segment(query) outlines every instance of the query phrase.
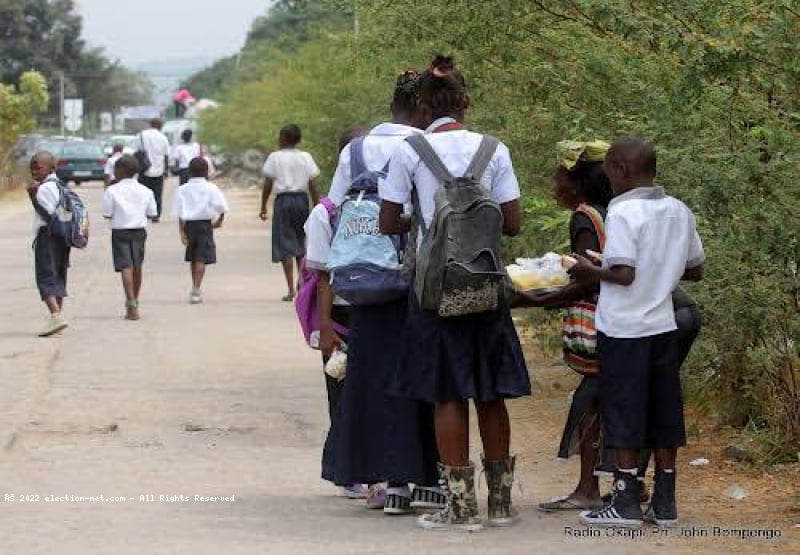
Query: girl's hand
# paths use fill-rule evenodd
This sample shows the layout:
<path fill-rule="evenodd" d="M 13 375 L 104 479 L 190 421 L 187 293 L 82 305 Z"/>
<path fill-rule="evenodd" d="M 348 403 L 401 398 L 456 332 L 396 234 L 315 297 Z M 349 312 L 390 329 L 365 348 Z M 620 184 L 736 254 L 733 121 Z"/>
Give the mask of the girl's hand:
<path fill-rule="evenodd" d="M 267 221 L 268 217 L 267 211 L 263 210 L 265 211 L 261 211 L 259 216 L 262 221 Z"/>
<path fill-rule="evenodd" d="M 324 358 L 326 359 L 330 358 L 335 350 L 340 349 L 344 341 L 334 332 L 332 328 L 328 328 L 320 330 L 320 337 L 319 348 L 322 353 Z"/>

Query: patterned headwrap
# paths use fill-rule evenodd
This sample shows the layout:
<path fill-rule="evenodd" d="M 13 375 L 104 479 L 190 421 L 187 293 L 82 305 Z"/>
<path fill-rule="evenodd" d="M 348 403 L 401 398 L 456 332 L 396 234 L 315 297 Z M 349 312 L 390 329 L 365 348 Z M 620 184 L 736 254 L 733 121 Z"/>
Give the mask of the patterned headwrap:
<path fill-rule="evenodd" d="M 592 162 L 603 162 L 611 144 L 601 140 L 589 141 L 591 142 L 569 141 L 561 141 L 556 145 L 558 164 L 571 171 L 578 163 L 581 160 Z"/>

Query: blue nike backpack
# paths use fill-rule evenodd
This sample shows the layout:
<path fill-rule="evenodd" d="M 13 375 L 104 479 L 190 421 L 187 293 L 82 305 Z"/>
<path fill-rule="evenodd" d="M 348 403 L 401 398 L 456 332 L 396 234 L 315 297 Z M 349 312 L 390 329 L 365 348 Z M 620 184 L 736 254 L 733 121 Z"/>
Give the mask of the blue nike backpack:
<path fill-rule="evenodd" d="M 380 171 L 371 171 L 366 168 L 363 152 L 364 137 L 360 137 L 350 143 L 351 169 L 352 182 L 345 199 L 340 208 L 333 236 L 328 266 L 331 274 L 332 288 L 336 295 L 355 306 L 381 304 L 404 298 L 408 295 L 410 277 L 404 268 L 403 261 L 406 245 L 406 235 L 382 235 L 379 230 L 379 218 L 381 202 L 378 192 L 378 181 L 386 177 L 389 163 Z"/>

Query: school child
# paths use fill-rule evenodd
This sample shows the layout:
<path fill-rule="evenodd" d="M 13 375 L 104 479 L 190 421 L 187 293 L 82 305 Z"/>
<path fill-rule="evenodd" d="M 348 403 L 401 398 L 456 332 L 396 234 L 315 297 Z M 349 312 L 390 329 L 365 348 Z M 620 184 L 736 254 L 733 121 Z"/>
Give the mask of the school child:
<path fill-rule="evenodd" d="M 185 129 L 181 135 L 182 143 L 174 147 L 173 152 L 174 162 L 178 169 L 179 181 L 180 185 L 187 183 L 189 179 L 189 164 L 191 160 L 197 157 L 203 157 L 201 148 L 198 142 L 193 141 L 193 131 L 190 129 Z"/>
<path fill-rule="evenodd" d="M 348 366 L 338 412 L 328 438 L 328 448 L 333 445 L 333 466 L 322 476 L 338 485 L 361 483 L 370 485 L 366 503 L 367 508 L 380 510 L 389 515 L 409 514 L 415 508 L 440 508 L 444 502 L 437 475 L 438 452 L 435 441 L 432 407 L 424 403 L 387 394 L 389 383 L 398 370 L 406 344 L 405 324 L 407 309 L 405 296 L 402 292 L 399 298 L 378 304 L 358 304 L 350 307 L 350 333 L 347 344 Z M 333 203 L 342 204 L 353 182 L 366 172 L 382 172 L 391 157 L 407 136 L 421 132 L 414 127 L 417 95 L 417 72 L 409 71 L 398 77 L 392 101 L 393 122 L 377 125 L 365 137 L 355 139 L 342 151 L 329 195 Z M 328 349 L 339 340 L 324 325 L 321 336 L 322 349 Z M 378 211 L 368 227 L 357 233 L 378 235 Z"/>
<path fill-rule="evenodd" d="M 301 262 L 305 252 L 305 235 L 303 227 L 309 215 L 309 195 L 312 205 L 316 205 L 319 197 L 313 180 L 319 176 L 320 171 L 311 155 L 297 148 L 302 138 L 301 129 L 293 124 L 281 128 L 278 139 L 279 150 L 270 154 L 261 172 L 266 176 L 262 192 L 260 219 L 267 221 L 267 202 L 274 189 L 276 196 L 273 214 L 272 237 L 272 258 L 273 262 L 282 264 L 289 292 L 281 299 L 286 302 L 293 302 L 295 295 L 295 286 L 293 264 L 296 264 L 299 275 Z"/>
<path fill-rule="evenodd" d="M 145 256 L 145 246 L 147 238 L 147 221 L 158 216 L 156 201 L 153 192 L 135 179 L 139 169 L 137 160 L 131 155 L 121 156 L 114 168 L 115 183 L 105 190 L 102 204 L 103 216 L 110 221 L 112 232 L 111 239 L 113 263 L 115 271 L 120 273 L 126 301 L 126 320 L 139 320 L 139 295 L 142 284 L 142 268 Z"/>
<path fill-rule="evenodd" d="M 318 321 L 321 328 L 318 347 L 322 355 L 323 371 L 326 387 L 328 403 L 328 410 L 331 427 L 338 414 L 338 407 L 344 385 L 344 379 L 338 379 L 325 372 L 325 367 L 336 350 L 346 349 L 349 335 L 350 307 L 345 301 L 334 294 L 330 282 L 330 275 L 327 268 L 333 236 L 333 223 L 336 207 L 330 199 L 325 197 L 312 209 L 304 228 L 307 237 L 306 272 L 316 272 L 316 307 L 318 311 Z M 322 460 L 323 476 L 332 476 L 335 470 L 333 459 L 336 450 L 335 442 L 329 429 Z M 341 487 L 344 496 L 353 499 L 365 499 L 367 495 L 366 485 L 358 483 Z M 341 136 L 339 146 L 339 153 L 355 138 L 363 134 L 361 130 L 352 127 Z M 301 296 L 297 296 L 297 302 L 301 302 Z"/>
<path fill-rule="evenodd" d="M 607 215 L 607 239 L 601 268 L 577 254 L 578 263 L 569 272 L 580 282 L 602 280 L 596 315 L 601 402 L 605 442 L 615 449 L 616 466 L 614 491 L 610 502 L 602 508 L 581 513 L 581 522 L 603 526 L 641 527 L 645 516 L 660 526 L 675 525 L 678 516 L 675 497 L 677 449 L 686 444 L 686 438 L 679 371 L 676 324 L 671 294 L 680 281 L 701 279 L 705 256 L 692 213 L 682 202 L 665 194 L 663 188 L 653 184 L 656 174 L 656 151 L 652 144 L 639 137 L 627 136 L 616 140 L 607 154 L 604 166 L 615 195 Z M 640 503 L 640 485 L 637 474 L 640 450 L 646 447 L 654 448 L 656 467 L 653 495 L 647 515 L 643 515 Z"/>
<path fill-rule="evenodd" d="M 567 308 L 564 327 L 564 360 L 569 367 L 584 376 L 574 394 L 558 453 L 559 458 L 566 459 L 575 454 L 580 453 L 581 469 L 579 482 L 572 493 L 538 505 L 544 511 L 587 509 L 597 508 L 602 505 L 598 480 L 595 469 L 598 464 L 600 435 L 599 385 L 593 316 L 599 290 L 599 282 L 579 284 L 572 282 L 555 293 L 525 293 L 527 306 Z M 558 144 L 559 164 L 554 175 L 554 198 L 559 205 L 572 211 L 569 226 L 570 246 L 571 252 L 586 254 L 587 250 L 602 252 L 605 239 L 604 221 L 608 205 L 613 195 L 608 179 L 603 169 L 603 161 L 609 145 L 601 140 L 589 143 L 566 141 Z"/>
<path fill-rule="evenodd" d="M 422 309 L 415 285 L 410 294 L 405 361 L 395 376 L 392 392 L 435 405 L 435 428 L 441 461 L 440 474 L 447 497 L 446 506 L 437 513 L 420 516 L 419 525 L 427 529 L 477 531 L 482 529 L 475 488 L 475 467 L 469 459 L 469 421 L 468 400 L 473 400 L 477 410 L 484 450 L 483 458 L 489 492 L 489 525 L 509 526 L 517 517 L 510 501 L 515 461 L 509 454 L 510 425 L 504 399 L 530 395 L 530 382 L 518 337 L 514 328 L 507 303 L 499 298 L 500 286 L 490 284 L 486 297 L 475 298 L 468 296 L 469 301 L 485 306 L 495 303 L 495 309 L 462 316 L 441 316 L 459 312 L 462 307 L 456 298 L 453 306 L 441 305 L 438 310 Z M 439 164 L 431 157 L 424 163 L 419 151 L 408 140 L 400 146 L 392 158 L 387 178 L 381 185 L 382 208 L 381 232 L 394 233 L 408 229 L 409 223 L 403 216 L 403 205 L 412 201 L 421 217 L 418 221 L 424 246 L 435 216 L 436 196 L 444 187 L 444 181 L 437 176 L 447 170 L 453 177 L 472 173 L 502 212 L 499 223 L 495 217 L 492 237 L 488 236 L 484 228 L 473 229 L 472 239 L 493 244 L 499 249 L 500 234 L 515 235 L 519 233 L 521 216 L 519 203 L 520 191 L 507 147 L 466 129 L 463 124 L 469 103 L 464 76 L 453 66 L 452 59 L 438 56 L 420 78 L 419 101 L 423 121 L 429 124 L 423 139 L 433 150 Z M 428 261 L 417 252 L 417 278 Z M 503 273 L 495 257 L 492 276 Z M 492 143 L 495 148 L 486 157 Z"/>
<path fill-rule="evenodd" d="M 67 280 L 71 248 L 68 243 L 50 233 L 49 219 L 58 207 L 60 195 L 57 176 L 55 172 L 56 164 L 55 158 L 49 151 L 39 151 L 30 160 L 30 172 L 33 182 L 27 189 L 34 211 L 34 244 L 35 280 L 42 301 L 48 309 L 49 318 L 43 329 L 38 333 L 39 337 L 48 337 L 64 330 L 69 325 L 63 314 L 64 300 L 67 296 Z"/>
<path fill-rule="evenodd" d="M 214 229 L 220 228 L 229 209 L 227 201 L 218 187 L 207 180 L 208 174 L 208 163 L 200 157 L 192 159 L 189 165 L 189 182 L 177 188 L 173 205 L 173 214 L 179 221 L 179 231 L 182 243 L 186 246 L 185 261 L 190 263 L 192 283 L 189 302 L 193 304 L 203 303 L 202 286 L 206 266 L 217 262 Z"/>
<path fill-rule="evenodd" d="M 114 144 L 112 148 L 112 154 L 107 161 L 104 168 L 104 183 L 106 188 L 116 181 L 115 176 L 115 167 L 116 163 L 123 155 L 124 146 L 121 144 Z"/>

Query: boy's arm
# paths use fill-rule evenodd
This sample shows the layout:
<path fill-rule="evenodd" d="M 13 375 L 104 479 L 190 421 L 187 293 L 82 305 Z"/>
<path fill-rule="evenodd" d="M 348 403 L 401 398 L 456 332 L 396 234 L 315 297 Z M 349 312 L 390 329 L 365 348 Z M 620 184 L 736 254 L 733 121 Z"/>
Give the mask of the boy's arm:
<path fill-rule="evenodd" d="M 603 281 L 629 287 L 635 279 L 635 267 L 619 264 L 606 268 L 602 268 L 594 265 L 589 259 L 577 254 L 572 255 L 578 262 L 567 271 L 571 276 L 575 278 L 578 284 L 588 283 Z"/>
<path fill-rule="evenodd" d="M 104 193 L 102 203 L 102 214 L 105 219 L 111 219 L 113 215 L 113 201 L 111 196 L 110 191 L 106 190 Z"/>
<path fill-rule="evenodd" d="M 262 221 L 267 221 L 267 206 L 269 197 L 270 197 L 273 186 L 273 180 L 269 177 L 265 177 L 264 184 L 262 189 L 261 202 L 260 217 Z"/>
<path fill-rule="evenodd" d="M 225 214 L 224 212 L 219 214 L 219 216 L 213 225 L 213 228 L 221 228 L 224 222 Z"/>
<path fill-rule="evenodd" d="M 319 201 L 320 195 L 314 179 L 313 178 L 309 180 L 308 187 L 310 198 L 311 196 L 312 207 L 316 205 Z"/>
<path fill-rule="evenodd" d="M 184 246 L 188 246 L 188 238 L 186 234 L 185 227 L 185 223 L 184 221 L 179 219 L 178 222 L 179 235 L 181 239 L 181 241 Z"/>
<path fill-rule="evenodd" d="M 681 279 L 683 281 L 687 281 L 698 282 L 702 280 L 704 276 L 704 267 L 701 263 L 701 265 L 691 268 L 687 268 L 683 275 Z"/>

